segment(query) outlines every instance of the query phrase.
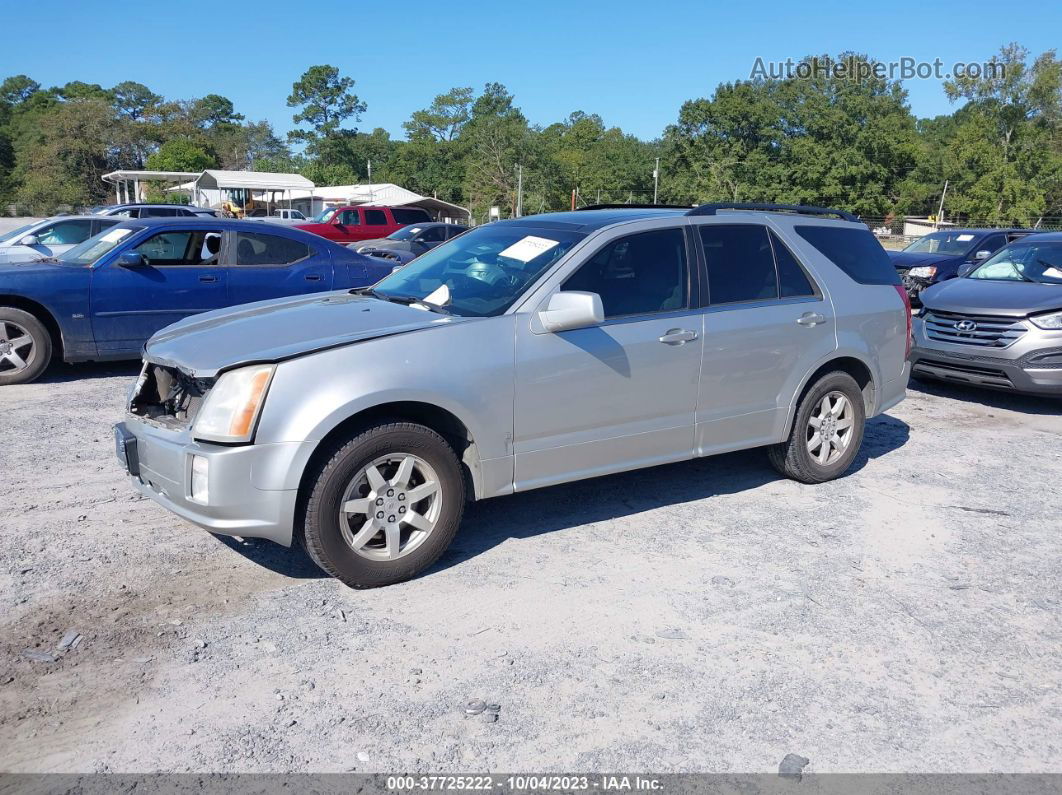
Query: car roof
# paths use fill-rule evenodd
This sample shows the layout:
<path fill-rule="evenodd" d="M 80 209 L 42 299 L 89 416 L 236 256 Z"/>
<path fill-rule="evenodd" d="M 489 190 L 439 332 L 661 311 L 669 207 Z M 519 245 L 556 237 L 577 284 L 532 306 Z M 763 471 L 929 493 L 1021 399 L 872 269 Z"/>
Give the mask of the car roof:
<path fill-rule="evenodd" d="M 500 222 L 505 224 L 545 228 L 568 229 L 573 231 L 590 232 L 618 223 L 648 219 L 670 217 L 682 217 L 688 213 L 688 209 L 670 208 L 609 208 L 538 214 Z"/>
<path fill-rule="evenodd" d="M 207 225 L 213 228 L 242 230 L 266 233 L 290 234 L 300 237 L 308 236 L 315 241 L 332 242 L 324 238 L 306 231 L 283 225 L 266 223 L 261 221 L 201 216 L 197 217 L 180 216 L 176 217 L 148 218 L 133 218 L 123 219 L 122 224 L 142 228 L 153 228 L 162 227 L 178 229 L 197 229 Z"/>
<path fill-rule="evenodd" d="M 1037 232 L 1034 230 L 1028 230 L 1032 232 L 1028 237 L 1036 236 L 1037 242 L 1058 242 L 1062 241 L 1062 231 L 1042 232 Z M 1027 238 L 1023 237 L 1023 241 Z"/>

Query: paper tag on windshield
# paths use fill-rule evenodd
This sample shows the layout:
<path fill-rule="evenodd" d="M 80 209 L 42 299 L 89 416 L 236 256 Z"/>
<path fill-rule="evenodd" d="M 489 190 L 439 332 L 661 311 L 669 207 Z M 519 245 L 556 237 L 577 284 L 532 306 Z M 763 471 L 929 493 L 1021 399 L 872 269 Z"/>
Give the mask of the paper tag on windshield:
<path fill-rule="evenodd" d="M 128 235 L 132 233 L 133 229 L 123 228 L 117 228 L 108 231 L 100 238 L 102 241 L 111 242 L 116 242 Z"/>
<path fill-rule="evenodd" d="M 552 240 L 535 236 L 527 236 L 500 252 L 498 256 L 503 256 L 519 260 L 523 262 L 528 262 L 559 244 L 559 241 Z"/>
<path fill-rule="evenodd" d="M 968 242 L 974 238 L 974 234 L 961 234 L 957 236 L 956 240 L 960 242 Z"/>
<path fill-rule="evenodd" d="M 1051 278 L 1058 279 L 1062 279 L 1062 270 L 1056 267 L 1052 266 L 1045 269 L 1042 275 Z"/>

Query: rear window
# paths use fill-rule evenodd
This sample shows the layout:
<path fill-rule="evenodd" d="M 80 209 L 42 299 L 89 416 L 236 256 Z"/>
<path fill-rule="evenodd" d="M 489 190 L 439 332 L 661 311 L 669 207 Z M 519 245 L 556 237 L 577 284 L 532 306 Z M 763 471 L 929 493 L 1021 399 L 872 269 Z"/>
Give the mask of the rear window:
<path fill-rule="evenodd" d="M 900 280 L 888 256 L 878 241 L 868 229 L 843 228 L 823 225 L 819 226 L 795 226 L 795 231 L 855 281 L 861 284 L 888 285 L 899 285 Z"/>
<path fill-rule="evenodd" d="M 411 224 L 428 222 L 431 220 L 429 214 L 424 209 L 402 208 L 392 208 L 392 214 L 397 224 Z"/>

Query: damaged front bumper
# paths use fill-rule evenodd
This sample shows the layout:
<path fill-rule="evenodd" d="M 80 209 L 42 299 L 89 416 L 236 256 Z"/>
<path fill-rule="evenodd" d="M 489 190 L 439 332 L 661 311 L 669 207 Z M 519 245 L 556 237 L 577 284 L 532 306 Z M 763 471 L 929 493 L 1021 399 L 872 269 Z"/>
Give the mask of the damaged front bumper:
<path fill-rule="evenodd" d="M 299 484 L 293 480 L 293 473 L 301 470 L 293 464 L 302 459 L 305 442 L 228 446 L 194 441 L 189 429 L 174 429 L 131 417 L 115 426 L 116 452 L 133 485 L 138 491 L 184 519 L 216 534 L 265 538 L 287 546 L 292 544 L 294 516 Z"/>

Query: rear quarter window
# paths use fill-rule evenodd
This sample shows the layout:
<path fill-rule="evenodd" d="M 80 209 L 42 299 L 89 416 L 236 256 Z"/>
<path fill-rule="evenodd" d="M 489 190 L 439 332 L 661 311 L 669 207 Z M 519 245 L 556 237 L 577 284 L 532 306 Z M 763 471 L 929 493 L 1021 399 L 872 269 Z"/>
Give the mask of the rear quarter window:
<path fill-rule="evenodd" d="M 897 285 L 901 283 L 896 270 L 881 245 L 869 230 L 829 226 L 798 226 L 793 230 L 857 283 L 871 285 Z"/>
<path fill-rule="evenodd" d="M 428 222 L 431 220 L 429 214 L 424 209 L 410 208 L 392 208 L 392 214 L 396 223 L 405 225 L 419 223 Z"/>

